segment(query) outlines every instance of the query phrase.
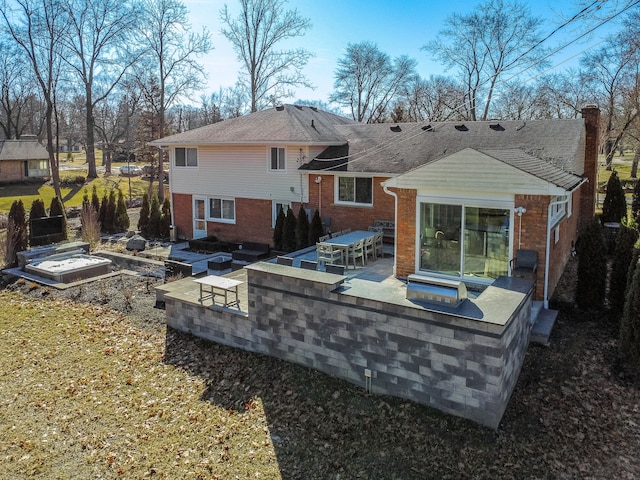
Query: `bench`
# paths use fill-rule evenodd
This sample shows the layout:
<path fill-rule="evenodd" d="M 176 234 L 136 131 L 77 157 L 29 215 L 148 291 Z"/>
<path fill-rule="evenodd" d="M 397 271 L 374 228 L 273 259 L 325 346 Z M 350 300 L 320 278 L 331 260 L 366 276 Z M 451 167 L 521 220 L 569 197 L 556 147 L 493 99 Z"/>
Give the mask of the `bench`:
<path fill-rule="evenodd" d="M 270 257 L 270 246 L 264 243 L 250 242 L 243 242 L 239 249 L 232 252 L 232 258 L 234 261 L 251 262 L 255 262 Z"/>
<path fill-rule="evenodd" d="M 395 222 L 387 220 L 375 220 L 373 228 L 378 231 L 383 232 L 383 240 L 387 243 L 395 243 Z"/>

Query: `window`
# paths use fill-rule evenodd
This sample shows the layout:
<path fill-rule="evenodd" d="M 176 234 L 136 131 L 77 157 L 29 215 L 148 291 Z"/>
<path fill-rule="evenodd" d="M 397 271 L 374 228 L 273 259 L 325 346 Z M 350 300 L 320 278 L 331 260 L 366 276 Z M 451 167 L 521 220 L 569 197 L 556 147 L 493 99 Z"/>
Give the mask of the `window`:
<path fill-rule="evenodd" d="M 27 175 L 30 177 L 36 177 L 47 176 L 49 173 L 48 164 L 48 160 L 28 160 L 28 170 Z"/>
<path fill-rule="evenodd" d="M 198 167 L 197 152 L 197 148 L 192 148 L 176 147 L 175 152 L 175 165 L 178 167 Z"/>
<path fill-rule="evenodd" d="M 563 201 L 565 198 L 556 196 L 557 197 L 551 197 L 551 201 L 550 222 L 551 225 L 555 225 L 562 219 L 566 212 L 566 207 L 567 203 Z"/>
<path fill-rule="evenodd" d="M 276 222 L 279 211 L 281 208 L 285 215 L 286 215 L 291 206 L 290 202 L 282 201 L 273 201 L 272 204 L 273 204 L 272 217 L 272 227 L 275 227 Z"/>
<path fill-rule="evenodd" d="M 373 188 L 372 178 L 356 177 L 338 177 L 338 202 L 369 205 L 373 204 L 372 192 Z"/>
<path fill-rule="evenodd" d="M 275 171 L 282 171 L 286 170 L 286 159 L 285 148 L 275 147 L 270 147 L 270 170 Z"/>
<path fill-rule="evenodd" d="M 218 198 L 209 198 L 209 216 L 211 220 L 216 221 L 230 223 L 235 223 L 235 200 Z"/>

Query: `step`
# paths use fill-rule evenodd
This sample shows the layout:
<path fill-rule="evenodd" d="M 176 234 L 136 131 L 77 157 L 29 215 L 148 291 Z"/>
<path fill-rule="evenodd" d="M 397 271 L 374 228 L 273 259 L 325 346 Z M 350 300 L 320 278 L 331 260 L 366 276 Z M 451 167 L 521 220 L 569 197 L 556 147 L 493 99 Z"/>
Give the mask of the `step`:
<path fill-rule="evenodd" d="M 540 344 L 546 346 L 550 346 L 550 337 L 557 318 L 558 311 L 543 308 L 539 310 L 532 328 L 530 336 L 530 342 Z"/>

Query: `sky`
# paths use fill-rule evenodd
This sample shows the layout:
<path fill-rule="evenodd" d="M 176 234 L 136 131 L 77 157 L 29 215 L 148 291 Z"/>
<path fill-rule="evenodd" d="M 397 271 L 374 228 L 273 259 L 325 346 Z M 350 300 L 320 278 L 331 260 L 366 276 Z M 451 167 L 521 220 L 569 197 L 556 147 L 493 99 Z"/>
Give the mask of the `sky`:
<path fill-rule="evenodd" d="M 303 72 L 316 89 L 301 88 L 297 89 L 295 98 L 287 99 L 288 104 L 298 100 L 319 100 L 325 102 L 333 89 L 334 73 L 339 58 L 343 56 L 349 43 L 372 42 L 383 52 L 394 58 L 401 55 L 407 55 L 417 61 L 417 72 L 424 78 L 440 74 L 450 74 L 421 47 L 436 38 L 439 31 L 443 29 L 446 18 L 455 13 L 470 13 L 479 2 L 465 0 L 461 2 L 433 0 L 289 0 L 286 9 L 297 9 L 299 14 L 310 19 L 313 26 L 304 35 L 291 41 L 291 47 L 304 47 L 315 55 L 309 62 Z M 234 17 L 239 13 L 238 1 L 202 0 L 182 0 L 188 9 L 193 30 L 199 33 L 204 25 L 211 33 L 214 50 L 200 60 L 209 76 L 204 93 L 208 94 L 218 91 L 220 87 L 230 87 L 234 85 L 241 67 L 230 43 L 221 33 L 220 11 L 226 3 Z M 532 14 L 545 20 L 541 30 L 547 35 L 565 20 L 580 11 L 577 0 L 525 0 Z M 561 52 L 551 60 L 555 69 L 561 70 L 578 66 L 578 55 L 585 50 L 598 45 L 607 28 L 602 26 L 587 42 L 580 42 Z M 577 36 L 576 31 L 567 31 L 564 38 L 556 35 L 544 44 L 550 48 L 555 48 L 568 38 Z"/>

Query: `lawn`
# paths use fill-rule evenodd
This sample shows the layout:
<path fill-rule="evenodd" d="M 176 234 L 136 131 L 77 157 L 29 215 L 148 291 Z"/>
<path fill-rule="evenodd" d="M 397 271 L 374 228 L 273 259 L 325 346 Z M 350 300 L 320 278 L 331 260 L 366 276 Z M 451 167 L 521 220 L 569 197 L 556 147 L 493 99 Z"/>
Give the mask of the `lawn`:
<path fill-rule="evenodd" d="M 86 178 L 87 172 L 86 158 L 84 153 L 80 154 L 75 153 L 71 160 L 61 160 L 61 169 L 60 176 L 63 183 L 68 182 L 61 187 L 64 203 L 66 208 L 78 207 L 82 204 L 83 198 L 86 192 L 90 197 L 94 184 L 101 199 L 106 191 L 107 195 L 112 189 L 121 189 L 126 198 L 141 198 L 148 191 L 149 182 L 139 177 L 123 177 L 118 174 L 118 169 L 124 163 L 112 163 L 112 174 L 107 177 L 99 173 L 99 178 L 83 183 L 72 182 L 79 177 Z M 22 199 L 28 213 L 33 201 L 37 199 L 42 199 L 48 208 L 55 194 L 51 181 L 45 183 L 39 182 L 31 184 L 16 184 L 0 185 L 0 213 L 8 213 L 12 203 L 18 199 Z M 101 153 L 98 149 L 96 161 L 99 166 L 102 160 Z M 157 191 L 157 183 L 153 185 Z"/>
<path fill-rule="evenodd" d="M 78 305 L 64 300 L 34 302 L 20 295 L 3 292 L 0 297 L 3 307 L 0 321 L 2 354 L 0 361 L 0 479 L 37 478 L 141 478 L 153 475 L 171 479 L 202 478 L 278 478 L 278 467 L 260 398 L 247 398 L 244 406 L 237 412 L 202 399 L 207 386 L 202 378 L 163 362 L 165 338 L 162 334 L 144 332 L 129 325 L 123 315 L 98 306 Z"/>
<path fill-rule="evenodd" d="M 570 478 L 640 479 L 639 383 L 615 365 L 617 332 L 611 319 L 574 315 L 570 306 L 562 310 L 548 347 L 530 345 L 516 389 L 497 432 L 405 400 L 367 394 L 364 389 L 294 364 L 208 342 L 164 327 L 162 310 L 153 309 L 154 291 L 147 292 L 144 279 L 119 278 L 57 293 L 21 280 L 0 292 L 0 350 L 0 480 L 24 478 L 213 479 L 375 479 L 380 480 Z"/>

